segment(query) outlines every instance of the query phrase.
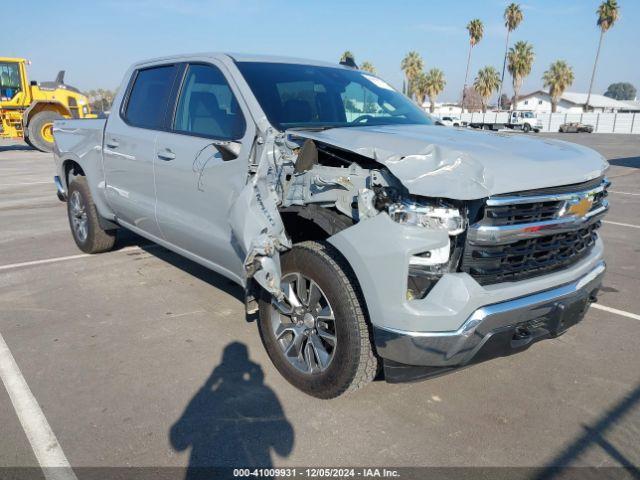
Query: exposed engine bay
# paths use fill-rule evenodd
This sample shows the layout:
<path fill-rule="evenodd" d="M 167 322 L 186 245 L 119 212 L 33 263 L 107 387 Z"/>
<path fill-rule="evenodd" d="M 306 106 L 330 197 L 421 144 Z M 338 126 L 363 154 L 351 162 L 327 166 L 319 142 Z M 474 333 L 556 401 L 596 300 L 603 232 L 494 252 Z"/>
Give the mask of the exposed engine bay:
<path fill-rule="evenodd" d="M 414 255 L 409 266 L 409 280 L 407 299 L 422 298 L 430 286 L 444 273 L 456 268 L 459 258 L 456 237 L 465 231 L 467 220 L 463 202 L 446 199 L 432 199 L 411 195 L 398 179 L 382 164 L 368 157 L 306 137 L 305 130 L 290 130 L 283 133 L 271 131 L 256 140 L 250 166 L 250 179 L 231 212 L 232 229 L 246 255 L 244 262 L 247 278 L 252 278 L 263 288 L 280 301 L 286 295 L 280 288 L 280 268 L 279 253 L 292 247 L 292 232 L 287 232 L 281 214 L 292 213 L 312 221 L 330 236 L 356 223 L 365 221 L 383 213 L 398 223 L 444 233 L 441 247 Z"/>

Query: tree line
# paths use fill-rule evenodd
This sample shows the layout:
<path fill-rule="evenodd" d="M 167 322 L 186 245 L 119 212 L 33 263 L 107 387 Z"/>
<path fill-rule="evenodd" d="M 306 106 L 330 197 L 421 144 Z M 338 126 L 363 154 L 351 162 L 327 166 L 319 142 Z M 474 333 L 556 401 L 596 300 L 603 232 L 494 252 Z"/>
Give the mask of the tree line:
<path fill-rule="evenodd" d="M 478 18 L 471 20 L 466 27 L 469 37 L 469 47 L 461 103 L 463 109 L 486 111 L 489 100 L 495 91 L 498 95 L 498 108 L 504 109 L 517 104 L 521 88 L 525 78 L 530 75 L 535 58 L 534 46 L 528 41 L 518 41 L 509 46 L 510 35 L 524 21 L 524 14 L 519 4 L 511 3 L 505 9 L 503 16 L 506 36 L 502 73 L 492 66 L 486 66 L 478 70 L 472 85 L 468 85 L 473 50 L 481 41 L 484 35 L 484 23 Z M 418 51 L 409 51 L 402 60 L 400 66 L 404 74 L 403 93 L 422 105 L 428 96 L 431 112 L 433 113 L 438 95 L 443 91 L 446 84 L 444 72 L 436 67 L 424 71 L 425 63 Z M 543 86 L 549 89 L 553 112 L 555 112 L 562 95 L 573 83 L 575 78 L 572 68 L 566 60 L 559 59 L 551 63 L 542 76 Z M 596 11 L 596 23 L 600 30 L 600 35 L 589 86 L 585 109 L 589 111 L 592 90 L 604 35 L 619 19 L 620 9 L 616 0 L 606 0 L 601 3 Z M 630 83 L 611 84 L 605 95 L 616 99 L 634 99 L 636 91 Z M 510 73 L 513 95 L 510 99 L 503 91 L 505 72 Z M 363 63 L 360 69 L 375 73 L 375 67 L 368 61 Z M 349 50 L 342 55 L 341 62 L 349 57 L 355 66 L 354 56 Z"/>
<path fill-rule="evenodd" d="M 103 113 L 109 111 L 115 97 L 117 90 L 100 89 L 90 90 L 84 93 L 88 98 L 91 110 L 98 113 Z"/>

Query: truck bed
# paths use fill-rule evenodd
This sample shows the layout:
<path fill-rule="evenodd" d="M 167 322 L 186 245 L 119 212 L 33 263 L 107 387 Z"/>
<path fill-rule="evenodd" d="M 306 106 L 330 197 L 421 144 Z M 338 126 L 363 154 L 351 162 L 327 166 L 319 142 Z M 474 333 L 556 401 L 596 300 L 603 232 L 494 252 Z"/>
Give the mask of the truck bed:
<path fill-rule="evenodd" d="M 54 121 L 54 127 L 55 141 L 54 154 L 56 158 L 72 151 L 75 155 L 82 156 L 90 150 L 101 152 L 103 139 L 103 134 L 106 123 L 106 119 L 65 119 Z"/>

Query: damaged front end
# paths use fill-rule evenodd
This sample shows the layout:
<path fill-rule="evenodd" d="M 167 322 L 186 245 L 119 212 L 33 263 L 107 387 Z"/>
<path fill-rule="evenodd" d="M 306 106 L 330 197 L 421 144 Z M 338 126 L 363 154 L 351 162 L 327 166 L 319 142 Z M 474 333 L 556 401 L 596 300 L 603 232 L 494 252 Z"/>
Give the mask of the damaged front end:
<path fill-rule="evenodd" d="M 255 141 L 250 168 L 250 179 L 231 210 L 231 225 L 235 241 L 242 251 L 248 286 L 251 279 L 280 302 L 286 296 L 281 287 L 280 253 L 292 247 L 293 241 L 312 239 L 327 239 L 357 224 L 368 222 L 381 215 L 404 229 L 400 239 L 411 253 L 404 266 L 406 282 L 400 300 L 423 299 L 444 273 L 456 270 L 460 259 L 467 220 L 465 205 L 460 201 L 411 195 L 407 189 L 384 165 L 369 157 L 310 138 L 313 134 L 304 130 L 290 130 L 284 133 L 270 130 Z M 282 219 L 293 216 L 315 226 L 314 237 L 297 223 L 289 224 Z M 410 237 L 418 239 L 419 248 L 413 252 Z M 367 240 L 374 244 L 384 236 L 374 233 L 375 237 Z"/>

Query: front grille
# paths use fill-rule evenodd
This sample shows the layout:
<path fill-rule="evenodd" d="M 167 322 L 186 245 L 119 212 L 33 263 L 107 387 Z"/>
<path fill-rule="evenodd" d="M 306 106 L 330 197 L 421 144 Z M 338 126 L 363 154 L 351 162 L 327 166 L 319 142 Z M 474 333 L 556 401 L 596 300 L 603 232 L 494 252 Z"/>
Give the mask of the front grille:
<path fill-rule="evenodd" d="M 564 203 L 563 201 L 551 201 L 547 202 L 539 202 L 528 204 L 522 204 L 498 206 L 485 206 L 485 225 L 496 226 L 514 225 L 524 223 L 530 223 L 550 220 L 554 218 Z"/>
<path fill-rule="evenodd" d="M 483 285 L 522 280 L 564 269 L 586 257 L 596 242 L 600 219 L 608 208 L 606 187 L 610 184 L 607 179 L 599 178 L 585 183 L 490 197 L 479 210 L 476 219 L 467 235 L 460 270 L 468 273 Z M 585 217 L 573 217 L 570 208 L 579 200 L 589 197 L 593 204 Z"/>
<path fill-rule="evenodd" d="M 579 261 L 587 255 L 595 243 L 597 238 L 596 230 L 601 226 L 599 221 L 591 225 L 576 231 L 527 239 L 504 245 L 474 245 L 467 242 L 462 263 L 462 271 L 467 272 L 483 285 L 509 281 L 517 281 L 561 270 Z"/>
<path fill-rule="evenodd" d="M 518 203 L 506 205 L 486 205 L 483 224 L 490 226 L 503 226 L 546 221 L 556 218 L 561 210 L 565 205 L 565 200 L 544 200 L 539 196 L 569 193 L 562 187 L 557 187 L 545 190 L 530 191 L 528 196 L 533 197 L 541 198 L 541 201 L 529 203 Z M 593 203 L 590 211 L 595 211 L 601 208 L 608 192 L 604 189 L 591 196 Z M 578 185 L 580 189 L 574 190 L 575 193 L 592 189 L 603 183 L 603 179 L 599 178 L 599 184 L 594 185 L 593 181 Z M 520 193 L 509 196 L 514 197 L 522 197 Z M 500 199 L 500 195 L 492 198 Z"/>

